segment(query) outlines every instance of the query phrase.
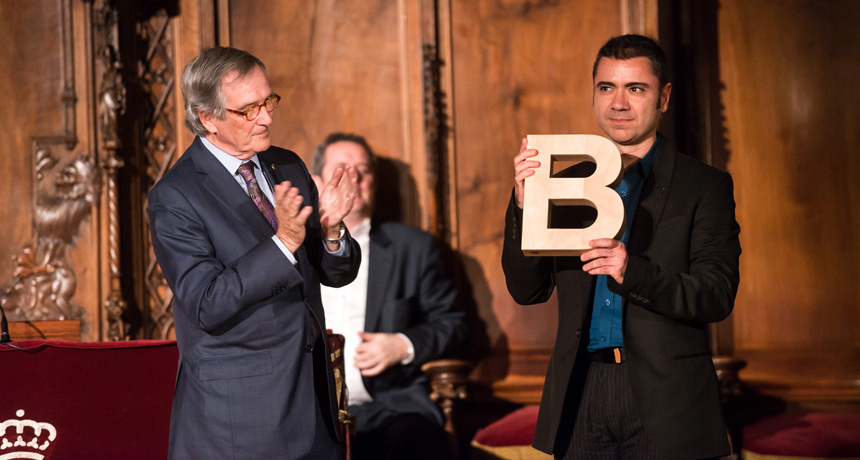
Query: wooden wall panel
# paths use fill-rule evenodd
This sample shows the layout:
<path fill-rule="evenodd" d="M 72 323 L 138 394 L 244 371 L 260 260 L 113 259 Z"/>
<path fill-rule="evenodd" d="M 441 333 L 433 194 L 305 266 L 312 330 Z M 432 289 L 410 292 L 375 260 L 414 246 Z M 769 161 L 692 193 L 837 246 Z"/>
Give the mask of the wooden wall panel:
<path fill-rule="evenodd" d="M 860 89 L 854 82 L 860 69 L 857 51 L 860 41 L 855 25 L 860 21 L 860 3 L 850 0 L 824 2 L 769 0 L 763 1 L 722 0 L 720 15 L 720 52 L 729 156 L 728 167 L 735 180 L 738 219 L 742 230 L 741 284 L 734 314 L 735 353 L 751 362 L 749 368 L 740 374 L 743 379 L 768 385 L 809 386 L 841 385 L 860 402 L 860 291 L 857 287 L 860 276 L 860 244 L 856 235 L 860 220 L 860 189 L 854 184 L 858 166 L 860 112 L 857 108 Z"/>
<path fill-rule="evenodd" d="M 500 263 L 505 210 L 513 187 L 512 157 L 518 152 L 521 138 L 528 134 L 601 134 L 593 118 L 591 76 L 593 60 L 600 46 L 613 35 L 619 35 L 627 24 L 621 20 L 623 2 L 590 1 L 560 2 L 454 0 L 452 4 L 452 27 L 455 123 L 453 129 L 457 155 L 456 159 L 459 247 L 467 273 L 475 291 L 479 314 L 486 324 L 492 347 L 492 356 L 479 367 L 475 377 L 487 382 L 507 380 L 496 392 L 509 392 L 512 399 L 535 399 L 544 373 L 557 328 L 557 316 L 555 299 L 543 305 L 525 307 L 517 305 L 509 296 Z"/>
<path fill-rule="evenodd" d="M 0 245 L 0 277 L 8 278 L 16 266 L 13 258 L 24 245 L 32 241 L 32 209 L 31 191 L 33 183 L 30 136 L 62 136 L 65 127 L 61 108 L 62 80 L 61 38 L 58 26 L 61 16 L 60 4 L 55 0 L 39 0 L 31 2 L 14 2 L 6 0 L 0 2 L 0 43 L 15 44 L 0 48 L 0 69 L 2 69 L 0 115 L 5 122 L 0 124 L 0 195 L 3 203 L 15 204 L 0 206 L 0 219 L 5 237 L 4 245 Z"/>
<path fill-rule="evenodd" d="M 307 162 L 313 147 L 332 129 L 363 133 L 382 156 L 399 161 L 408 176 L 400 178 L 400 192 L 406 197 L 402 221 L 426 228 L 433 226 L 431 180 L 423 130 L 422 45 L 439 39 L 444 90 L 446 77 L 453 81 L 453 94 L 446 94 L 453 139 L 448 158 L 438 158 L 451 166 L 450 202 L 450 244 L 458 250 L 481 319 L 494 349 L 493 357 L 476 372 L 476 377 L 488 383 L 510 375 L 542 377 L 555 334 L 556 314 L 554 302 L 534 307 L 516 306 L 507 294 L 500 265 L 503 216 L 512 185 L 510 162 L 519 145 L 519 139 L 527 134 L 574 133 L 598 133 L 591 109 L 591 69 L 595 52 L 611 36 L 630 31 L 655 33 L 656 2 L 619 0 L 614 2 L 592 0 L 579 2 L 483 1 L 430 2 L 415 0 L 352 2 L 329 0 L 310 2 L 277 0 L 260 9 L 248 0 L 229 1 L 230 43 L 258 55 L 267 65 L 272 86 L 283 98 L 272 127 L 273 143 L 296 150 Z M 442 36 L 428 39 L 437 29 Z M 432 27 L 435 20 L 449 21 Z"/>
<path fill-rule="evenodd" d="M 58 221 L 72 215 L 72 200 L 65 200 L 65 213 L 54 213 L 60 195 L 56 188 L 61 171 L 82 154 L 96 162 L 92 141 L 93 112 L 91 63 L 89 54 L 87 5 L 69 0 L 38 0 L 30 2 L 0 0 L 0 41 L 6 45 L 0 49 L 0 91 L 2 98 L 0 113 L 4 121 L 0 131 L 0 200 L 8 204 L 0 209 L 0 229 L 7 238 L 0 249 L 0 276 L 4 281 L 3 299 L 8 316 L 21 319 L 22 310 L 46 319 L 59 319 L 61 313 L 52 306 L 61 305 L 65 316 L 81 320 L 82 339 L 91 341 L 102 339 L 101 289 L 103 282 L 100 260 L 100 225 L 98 211 L 100 197 L 96 188 L 88 201 L 81 194 L 75 201 L 83 207 L 82 219 L 72 219 L 73 223 L 49 229 L 43 226 L 41 233 L 33 226 L 37 195 L 45 199 L 41 206 L 49 220 Z M 97 182 L 101 177 L 96 163 L 90 163 L 87 173 Z M 40 312 L 28 305 L 41 298 L 48 307 Z M 67 243 L 55 243 L 66 229 L 74 236 Z M 27 260 L 26 246 L 35 248 L 33 259 Z M 24 268 L 20 278 L 15 275 L 15 268 Z M 62 306 L 62 301 L 69 301 L 72 307 Z M 37 149 L 45 156 L 37 156 Z"/>
<path fill-rule="evenodd" d="M 421 131 L 415 134 L 414 126 L 423 127 L 423 97 L 421 85 L 421 2 L 413 0 L 338 1 L 334 0 L 316 1 L 280 0 L 266 3 L 266 8 L 256 8 L 257 2 L 250 0 L 230 1 L 230 34 L 232 46 L 250 51 L 266 64 L 273 90 L 282 96 L 281 104 L 275 113 L 272 129 L 273 144 L 294 150 L 310 165 L 312 149 L 334 130 L 364 135 L 379 155 L 397 161 L 411 174 L 399 178 L 401 196 L 404 204 L 399 212 L 405 222 L 419 226 L 427 224 L 425 198 L 418 198 L 423 191 L 414 184 L 424 178 L 426 158 L 421 150 L 424 142 Z"/>

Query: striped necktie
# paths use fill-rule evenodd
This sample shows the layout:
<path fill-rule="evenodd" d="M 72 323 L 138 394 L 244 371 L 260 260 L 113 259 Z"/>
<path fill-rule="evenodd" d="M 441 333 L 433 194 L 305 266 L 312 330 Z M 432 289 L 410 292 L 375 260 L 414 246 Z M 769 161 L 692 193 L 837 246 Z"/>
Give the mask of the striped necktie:
<path fill-rule="evenodd" d="M 275 230 L 276 232 L 278 228 L 278 222 L 274 212 L 274 208 L 260 188 L 254 173 L 255 163 L 250 160 L 240 165 L 236 173 L 241 175 L 247 186 L 249 195 L 263 215 Z M 306 347 L 306 351 L 311 351 L 320 333 L 315 321 L 312 319 L 310 311 L 307 309 L 307 316 L 309 336 L 309 341 Z"/>
<path fill-rule="evenodd" d="M 251 160 L 240 165 L 236 173 L 241 175 L 246 184 L 249 195 L 263 215 L 274 229 L 277 231 L 278 227 L 278 223 L 273 206 L 262 191 L 255 176 L 254 171 L 255 164 Z"/>

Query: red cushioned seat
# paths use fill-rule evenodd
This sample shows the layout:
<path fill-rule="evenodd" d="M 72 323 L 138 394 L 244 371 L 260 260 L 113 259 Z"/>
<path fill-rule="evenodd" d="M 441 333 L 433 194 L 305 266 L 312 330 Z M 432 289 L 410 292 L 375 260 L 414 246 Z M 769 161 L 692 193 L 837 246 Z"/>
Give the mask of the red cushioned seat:
<path fill-rule="evenodd" d="M 515 460 L 549 459 L 553 457 L 531 448 L 538 412 L 538 406 L 528 406 L 516 410 L 487 426 L 477 431 L 472 442 L 472 446 L 475 450 L 472 458 L 510 459 Z"/>
<path fill-rule="evenodd" d="M 748 460 L 766 459 L 773 460 L 781 458 L 791 459 L 806 458 L 825 459 L 832 458 L 860 460 L 860 414 L 846 413 L 812 413 L 808 414 L 783 414 L 767 417 L 743 429 L 743 457 Z"/>

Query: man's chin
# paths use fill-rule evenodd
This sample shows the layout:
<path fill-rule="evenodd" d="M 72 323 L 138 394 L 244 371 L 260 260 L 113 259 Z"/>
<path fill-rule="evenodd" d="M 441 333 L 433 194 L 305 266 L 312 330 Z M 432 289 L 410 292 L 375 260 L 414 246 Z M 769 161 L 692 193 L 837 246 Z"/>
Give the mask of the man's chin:
<path fill-rule="evenodd" d="M 618 145 L 623 145 L 625 146 L 638 144 L 641 140 L 641 136 L 636 135 L 636 133 L 631 132 L 627 130 L 610 130 L 605 132 L 608 138 Z"/>
<path fill-rule="evenodd" d="M 608 138 L 614 143 L 618 145 L 629 145 L 633 140 L 633 138 L 625 133 L 605 133 Z"/>
<path fill-rule="evenodd" d="M 255 143 L 255 149 L 253 149 L 257 152 L 262 152 L 268 150 L 271 146 L 271 141 L 267 138 L 265 139 L 261 139 L 256 142 Z"/>

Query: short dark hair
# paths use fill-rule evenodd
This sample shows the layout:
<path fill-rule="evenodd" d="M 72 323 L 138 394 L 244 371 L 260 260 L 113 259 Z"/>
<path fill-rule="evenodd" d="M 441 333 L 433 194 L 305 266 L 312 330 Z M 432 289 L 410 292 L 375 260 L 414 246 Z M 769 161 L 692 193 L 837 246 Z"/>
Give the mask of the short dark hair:
<path fill-rule="evenodd" d="M 198 112 L 202 111 L 221 119 L 225 118 L 224 96 L 221 89 L 221 82 L 224 77 L 232 72 L 237 71 L 240 78 L 249 74 L 256 68 L 260 68 L 268 79 L 265 66 L 261 60 L 246 51 L 227 47 L 213 47 L 205 50 L 188 62 L 183 70 L 180 83 L 185 107 L 185 123 L 192 134 L 203 136 L 208 135 L 208 130 L 204 127 L 199 118 Z"/>
<path fill-rule="evenodd" d="M 601 47 L 594 62 L 592 78 L 595 78 L 599 62 L 603 57 L 607 58 L 621 60 L 626 60 L 644 56 L 650 60 L 653 73 L 658 79 L 661 89 L 670 82 L 668 71 L 668 64 L 664 52 L 658 43 L 652 39 L 641 35 L 629 34 L 611 38 L 608 42 Z"/>
<path fill-rule="evenodd" d="M 364 137 L 356 134 L 339 132 L 335 132 L 328 135 L 322 143 L 315 148 L 312 157 L 312 166 L 311 168 L 312 174 L 321 175 L 325 164 L 325 160 L 324 153 L 328 146 L 338 142 L 351 142 L 359 145 L 367 152 L 370 167 L 375 173 L 376 169 L 377 158 L 374 152 Z"/>

